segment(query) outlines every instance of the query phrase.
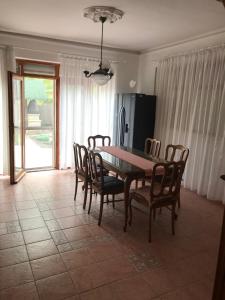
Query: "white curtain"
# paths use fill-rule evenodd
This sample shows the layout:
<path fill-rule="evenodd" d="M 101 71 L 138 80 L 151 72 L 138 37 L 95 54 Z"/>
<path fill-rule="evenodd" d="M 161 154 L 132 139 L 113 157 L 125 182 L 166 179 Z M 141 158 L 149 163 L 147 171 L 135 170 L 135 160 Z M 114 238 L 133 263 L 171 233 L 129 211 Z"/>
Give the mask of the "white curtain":
<path fill-rule="evenodd" d="M 7 59 L 7 53 L 5 48 L 0 48 L 0 174 L 4 174 L 4 175 L 8 173 L 8 119 L 7 88 L 7 69 L 6 65 Z"/>
<path fill-rule="evenodd" d="M 68 58 L 61 55 L 60 58 L 61 61 L 60 98 L 60 168 L 67 168 L 74 165 L 73 150 L 73 142 L 77 142 L 87 146 L 87 140 L 88 136 L 97 134 L 113 136 L 114 116 L 115 94 L 115 76 L 104 86 L 97 86 L 92 79 L 86 79 L 83 73 L 84 70 L 95 71 L 98 67 L 98 63 L 79 58 Z"/>
<path fill-rule="evenodd" d="M 194 191 L 201 195 L 207 196 L 208 199 L 225 201 L 225 183 L 220 179 L 220 175 L 225 173 L 225 46 L 221 46 L 185 55 L 169 58 L 164 60 L 159 63 L 157 75 L 157 110 L 155 136 L 162 141 L 162 150 L 168 143 L 178 144 L 182 144 L 190 148 L 190 152 L 184 176 L 184 186 Z"/>

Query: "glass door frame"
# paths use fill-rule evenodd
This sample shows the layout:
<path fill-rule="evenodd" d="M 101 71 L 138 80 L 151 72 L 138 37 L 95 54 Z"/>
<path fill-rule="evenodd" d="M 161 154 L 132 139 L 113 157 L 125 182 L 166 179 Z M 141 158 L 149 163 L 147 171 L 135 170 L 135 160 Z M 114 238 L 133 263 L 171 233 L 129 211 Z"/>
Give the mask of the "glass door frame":
<path fill-rule="evenodd" d="M 21 76 L 15 73 L 9 72 L 8 73 L 8 88 L 9 120 L 9 143 L 10 165 L 10 183 L 13 184 L 17 183 L 25 174 L 24 163 L 24 99 L 23 97 L 24 95 L 23 90 L 24 92 L 23 83 L 23 76 Z M 20 80 L 20 96 L 21 102 L 20 111 L 21 121 L 20 119 L 21 149 L 21 168 L 20 172 L 16 175 L 15 168 L 16 170 L 15 161 L 15 134 L 14 113 L 14 105 L 13 84 L 13 79 L 17 79 Z"/>
<path fill-rule="evenodd" d="M 59 155 L 60 157 L 59 148 L 60 142 L 59 135 L 60 137 L 59 130 L 59 117 L 60 113 L 59 110 L 60 84 L 59 69 L 60 65 L 56 63 L 54 63 L 39 61 L 21 59 L 17 59 L 18 73 L 19 74 L 24 77 L 36 78 L 45 79 L 51 79 L 55 80 L 55 99 L 54 107 L 55 111 L 54 118 L 55 116 L 54 129 L 54 137 L 55 141 L 54 146 L 54 164 L 53 168 L 59 169 Z M 55 75 L 47 75 L 31 73 L 27 73 L 24 69 L 24 64 L 45 65 L 49 65 L 54 67 L 55 69 Z M 41 168 L 37 168 L 40 169 L 41 171 Z M 25 131 L 25 126 L 24 129 Z M 24 142 L 25 144 L 25 139 Z"/>

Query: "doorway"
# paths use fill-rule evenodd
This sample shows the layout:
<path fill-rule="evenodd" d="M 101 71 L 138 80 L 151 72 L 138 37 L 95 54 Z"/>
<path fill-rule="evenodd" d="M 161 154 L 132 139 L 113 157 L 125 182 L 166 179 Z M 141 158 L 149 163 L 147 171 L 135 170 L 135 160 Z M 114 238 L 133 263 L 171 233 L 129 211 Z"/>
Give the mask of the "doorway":
<path fill-rule="evenodd" d="M 59 128 L 58 124 L 59 114 L 59 65 L 51 63 L 22 60 L 17 60 L 17 74 L 9 73 L 9 117 L 10 141 L 10 179 L 11 183 L 15 183 L 19 181 L 22 176 L 18 176 L 19 173 L 23 174 L 27 171 L 33 171 L 58 168 L 59 156 Z"/>
<path fill-rule="evenodd" d="M 30 77 L 24 77 L 25 118 L 25 170 L 43 169 L 55 167 L 55 92 L 55 79 L 51 79 Z"/>

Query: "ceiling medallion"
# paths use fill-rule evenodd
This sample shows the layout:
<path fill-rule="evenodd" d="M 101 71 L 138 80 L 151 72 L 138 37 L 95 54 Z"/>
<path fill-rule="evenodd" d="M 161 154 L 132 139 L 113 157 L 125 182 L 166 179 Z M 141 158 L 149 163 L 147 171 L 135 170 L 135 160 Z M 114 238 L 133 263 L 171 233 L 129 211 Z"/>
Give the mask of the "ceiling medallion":
<path fill-rule="evenodd" d="M 120 19 L 121 19 L 124 14 L 124 12 L 120 10 L 113 7 L 103 6 L 93 6 L 84 9 L 84 17 L 89 18 L 95 22 L 101 22 L 101 17 L 105 17 L 108 22 L 113 23 Z"/>
<path fill-rule="evenodd" d="M 107 83 L 112 77 L 113 73 L 110 66 L 111 65 L 107 66 L 103 63 L 102 53 L 103 47 L 103 26 L 106 21 L 113 23 L 122 18 L 122 17 L 124 13 L 120 10 L 117 9 L 113 7 L 101 6 L 91 6 L 93 7 L 89 7 L 84 10 L 84 17 L 85 17 L 89 18 L 95 22 L 101 22 L 101 35 L 100 54 L 100 58 L 99 69 L 98 69 L 94 72 L 90 72 L 86 70 L 84 71 L 85 77 L 89 78 L 93 78 L 95 82 L 99 85 L 103 85 Z"/>

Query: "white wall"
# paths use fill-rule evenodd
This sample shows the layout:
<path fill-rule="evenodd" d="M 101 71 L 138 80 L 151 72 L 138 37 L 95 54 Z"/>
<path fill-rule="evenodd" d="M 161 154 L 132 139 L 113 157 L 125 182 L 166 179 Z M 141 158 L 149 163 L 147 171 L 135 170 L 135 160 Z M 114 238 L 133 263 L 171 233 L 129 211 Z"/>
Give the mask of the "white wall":
<path fill-rule="evenodd" d="M 58 62 L 58 53 L 62 53 L 71 55 L 80 56 L 94 57 L 99 58 L 100 52 L 99 47 L 89 46 L 83 45 L 76 43 L 41 38 L 31 37 L 7 33 L 0 32 L 0 45 L 8 46 L 12 46 L 14 49 L 15 57 L 20 58 L 53 62 Z M 129 85 L 131 79 L 137 81 L 138 68 L 139 60 L 139 54 L 135 53 L 136 52 L 123 51 L 115 49 L 111 50 L 107 49 L 103 49 L 103 56 L 116 62 L 114 63 L 117 75 L 117 88 L 118 92 L 136 92 L 136 87 L 132 89 Z"/>
<path fill-rule="evenodd" d="M 199 38 L 192 40 L 188 40 L 178 44 L 161 48 L 151 50 L 140 55 L 138 73 L 138 80 L 137 91 L 143 93 L 150 94 L 154 94 L 155 71 L 159 61 L 166 57 L 186 53 L 200 49 L 210 47 L 214 45 L 219 45 L 225 43 L 225 32 L 221 32 L 216 34 Z"/>

